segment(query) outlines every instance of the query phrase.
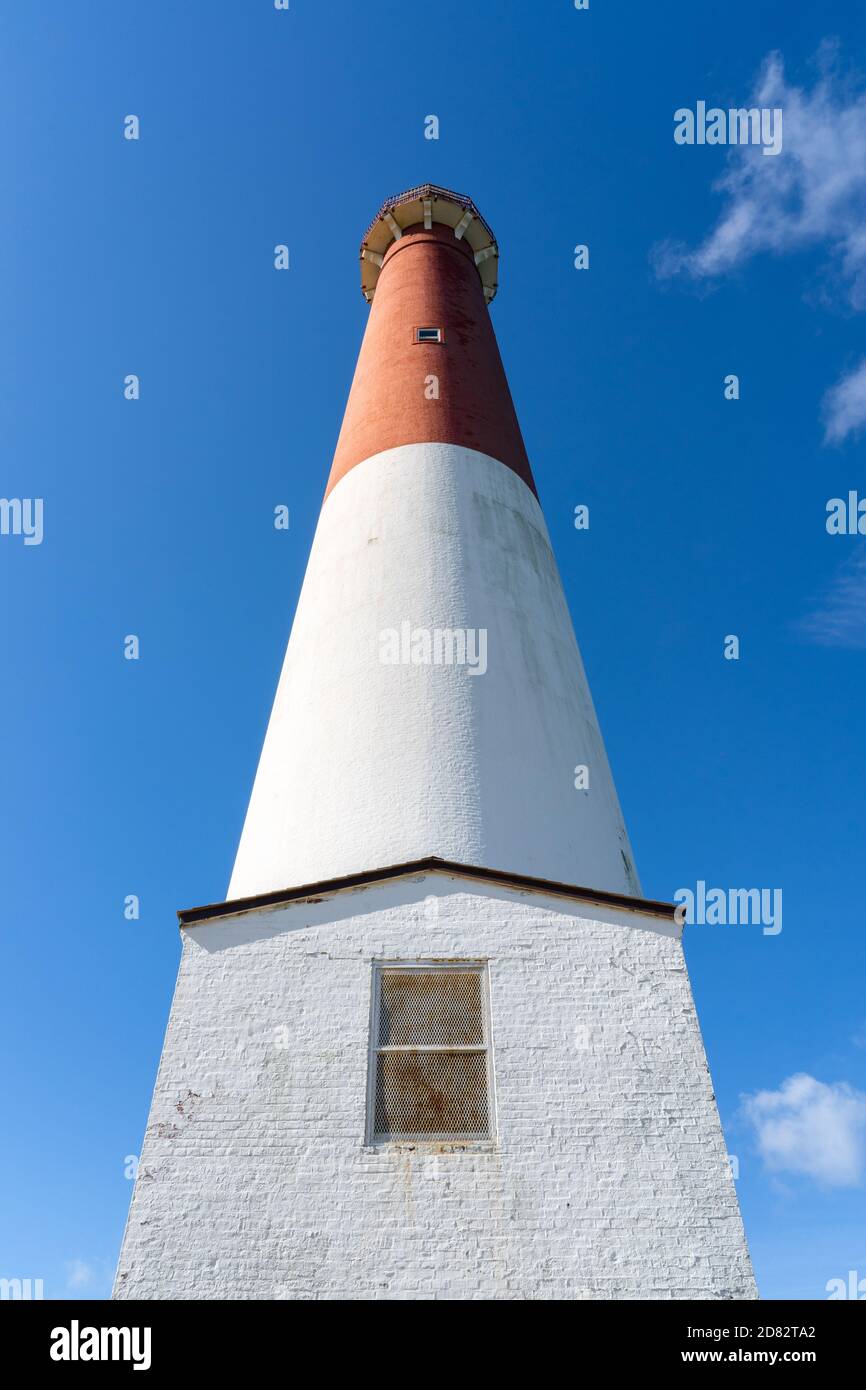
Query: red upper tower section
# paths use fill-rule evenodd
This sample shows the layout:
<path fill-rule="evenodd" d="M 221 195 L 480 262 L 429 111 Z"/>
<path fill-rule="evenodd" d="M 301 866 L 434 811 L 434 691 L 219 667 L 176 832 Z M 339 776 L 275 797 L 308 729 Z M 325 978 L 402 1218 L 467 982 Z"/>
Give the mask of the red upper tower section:
<path fill-rule="evenodd" d="M 448 443 L 476 450 L 502 462 L 536 490 L 487 307 L 497 290 L 498 248 L 491 231 L 469 198 L 432 185 L 423 185 L 385 203 L 361 245 L 362 291 L 372 306 L 337 446 L 326 495 L 353 466 L 381 451 L 408 444 Z M 439 329 L 439 341 L 420 332 Z"/>

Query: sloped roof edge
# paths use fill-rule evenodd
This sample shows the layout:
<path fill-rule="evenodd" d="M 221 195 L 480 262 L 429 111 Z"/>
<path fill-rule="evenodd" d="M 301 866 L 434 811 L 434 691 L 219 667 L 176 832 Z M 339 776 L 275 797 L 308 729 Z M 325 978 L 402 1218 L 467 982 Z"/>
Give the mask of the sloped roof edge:
<path fill-rule="evenodd" d="M 388 881 L 431 872 L 552 896 L 564 897 L 674 921 L 675 904 L 578 886 L 513 872 L 463 864 L 433 856 L 252 896 L 180 910 L 177 914 L 180 926 L 184 927 L 308 899 L 312 899 Z"/>

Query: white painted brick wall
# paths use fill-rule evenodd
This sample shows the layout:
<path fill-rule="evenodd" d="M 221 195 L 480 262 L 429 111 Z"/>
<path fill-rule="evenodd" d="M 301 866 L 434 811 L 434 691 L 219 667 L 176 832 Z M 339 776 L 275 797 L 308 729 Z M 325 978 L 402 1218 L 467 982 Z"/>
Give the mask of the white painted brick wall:
<path fill-rule="evenodd" d="M 656 919 L 429 875 L 189 928 L 118 1272 L 116 1298 L 732 1298 L 756 1295 L 679 939 L 673 929 Z M 498 1118 L 498 1141 L 488 1151 L 408 1144 L 376 1149 L 364 1145 L 372 959 L 488 958 Z"/>

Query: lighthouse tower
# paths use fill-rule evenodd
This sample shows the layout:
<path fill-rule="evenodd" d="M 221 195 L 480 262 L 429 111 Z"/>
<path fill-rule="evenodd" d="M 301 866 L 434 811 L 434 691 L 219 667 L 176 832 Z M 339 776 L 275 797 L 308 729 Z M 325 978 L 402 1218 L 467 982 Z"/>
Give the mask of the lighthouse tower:
<path fill-rule="evenodd" d="M 117 1298 L 739 1298 L 756 1292 L 672 905 L 644 899 L 489 313 L 497 288 L 498 243 L 469 197 L 428 184 L 386 201 L 361 244 L 361 287 L 371 309 L 225 903 L 181 911 L 183 955 L 115 1285 Z"/>

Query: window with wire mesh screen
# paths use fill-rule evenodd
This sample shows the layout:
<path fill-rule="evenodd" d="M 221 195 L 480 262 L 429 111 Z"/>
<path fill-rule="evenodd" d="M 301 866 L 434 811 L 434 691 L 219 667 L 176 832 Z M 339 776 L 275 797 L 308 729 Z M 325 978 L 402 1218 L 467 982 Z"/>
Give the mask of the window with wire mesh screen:
<path fill-rule="evenodd" d="M 430 1140 L 444 1139 L 485 1140 L 493 1136 L 492 1073 L 489 1040 L 489 1015 L 486 966 L 482 963 L 413 963 L 374 964 L 372 1026 L 368 1107 L 368 1137 L 375 1142 L 403 1139 Z"/>

